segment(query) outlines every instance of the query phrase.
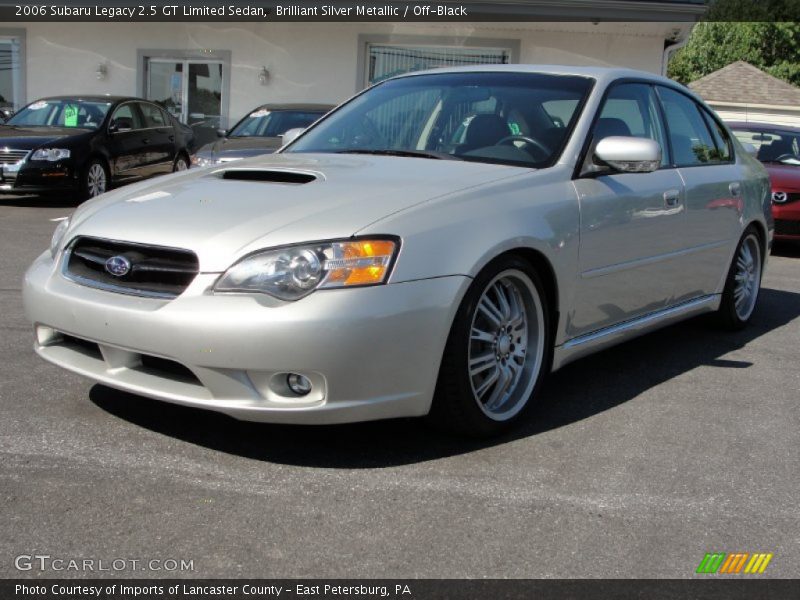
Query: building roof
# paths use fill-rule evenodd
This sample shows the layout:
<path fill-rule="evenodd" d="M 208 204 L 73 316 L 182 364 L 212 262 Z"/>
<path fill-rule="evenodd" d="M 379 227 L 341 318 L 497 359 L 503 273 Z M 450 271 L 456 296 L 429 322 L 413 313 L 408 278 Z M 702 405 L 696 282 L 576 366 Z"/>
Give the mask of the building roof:
<path fill-rule="evenodd" d="M 740 104 L 753 104 L 777 106 L 800 106 L 800 88 L 772 76 L 745 61 L 736 61 L 689 84 L 690 88 L 702 97 L 706 102 L 714 102 Z"/>

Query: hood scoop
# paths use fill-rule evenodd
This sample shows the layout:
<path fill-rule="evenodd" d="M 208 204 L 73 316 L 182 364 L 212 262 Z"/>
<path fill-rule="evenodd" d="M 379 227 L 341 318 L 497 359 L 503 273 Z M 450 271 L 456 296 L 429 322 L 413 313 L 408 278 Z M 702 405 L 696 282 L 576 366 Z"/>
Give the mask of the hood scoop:
<path fill-rule="evenodd" d="M 297 185 L 309 183 L 317 179 L 316 175 L 307 172 L 284 170 L 275 170 L 248 168 L 234 168 L 222 171 L 220 175 L 223 179 L 256 182 L 291 184 Z"/>

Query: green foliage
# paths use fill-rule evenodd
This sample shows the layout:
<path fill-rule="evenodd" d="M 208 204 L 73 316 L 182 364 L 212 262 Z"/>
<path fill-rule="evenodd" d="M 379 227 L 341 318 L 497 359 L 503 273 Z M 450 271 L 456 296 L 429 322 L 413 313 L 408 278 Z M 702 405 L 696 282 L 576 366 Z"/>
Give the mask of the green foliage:
<path fill-rule="evenodd" d="M 763 0 L 756 2 L 749 0 L 717 0 L 711 4 L 704 21 L 696 25 L 687 44 L 673 55 L 668 68 L 669 76 L 684 84 L 688 83 L 739 60 L 745 61 L 776 77 L 800 86 L 800 23 L 780 20 L 800 16 L 800 0 Z"/>

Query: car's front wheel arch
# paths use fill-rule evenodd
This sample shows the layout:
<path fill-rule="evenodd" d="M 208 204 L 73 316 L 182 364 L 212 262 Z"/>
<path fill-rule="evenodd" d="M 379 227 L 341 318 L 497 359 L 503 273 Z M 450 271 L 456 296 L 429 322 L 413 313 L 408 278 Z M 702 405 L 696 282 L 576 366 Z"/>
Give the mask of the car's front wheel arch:
<path fill-rule="evenodd" d="M 542 263 L 543 257 L 513 249 L 498 255 L 481 268 L 460 300 L 453 319 L 440 363 L 435 392 L 428 419 L 438 426 L 470 435 L 484 436 L 497 433 L 519 420 L 533 402 L 542 380 L 550 370 L 554 336 L 553 303 L 557 295 L 554 276 L 548 262 Z M 483 359 L 485 354 L 498 364 L 486 365 L 498 374 L 504 373 L 509 379 L 514 372 L 513 384 L 500 392 L 508 401 L 502 399 L 495 413 L 484 399 L 497 394 L 495 390 L 483 398 L 479 390 L 481 381 L 473 376 L 475 358 Z M 497 294 L 494 288 L 504 288 L 507 292 L 506 300 L 517 299 L 504 305 L 510 310 L 496 325 L 496 332 L 485 326 L 478 326 L 479 308 L 487 294 Z M 488 390 L 496 386 L 490 381 Z"/>

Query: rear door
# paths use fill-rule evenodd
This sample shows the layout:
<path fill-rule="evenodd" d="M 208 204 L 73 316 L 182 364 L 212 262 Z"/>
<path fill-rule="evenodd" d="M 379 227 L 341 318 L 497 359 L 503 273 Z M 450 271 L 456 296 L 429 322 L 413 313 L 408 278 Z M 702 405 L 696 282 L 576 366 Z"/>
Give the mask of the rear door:
<path fill-rule="evenodd" d="M 740 233 L 739 221 L 743 211 L 742 194 L 744 190 L 739 166 L 735 164 L 732 145 L 727 132 L 707 110 L 687 95 L 673 88 L 658 85 L 657 89 L 664 110 L 674 163 L 684 181 L 686 193 L 685 200 L 686 218 L 681 234 L 686 247 L 685 268 L 675 283 L 674 303 L 714 293 L 726 272 L 731 253 Z"/>
<path fill-rule="evenodd" d="M 176 154 L 176 137 L 171 123 L 165 113 L 156 105 L 139 101 L 138 105 L 143 116 L 146 133 L 146 142 L 149 147 L 148 154 L 147 175 L 155 175 L 171 172 Z"/>
<path fill-rule="evenodd" d="M 662 168 L 650 173 L 620 173 L 605 169 L 579 177 L 574 181 L 581 209 L 579 269 L 574 310 L 568 321 L 568 336 L 573 337 L 585 334 L 665 308 L 672 296 L 674 279 L 681 277 L 680 252 L 684 247 L 681 233 L 685 220 L 683 204 L 683 182 L 677 170 L 670 164 L 666 141 L 666 134 L 655 90 L 647 83 L 619 83 L 608 92 L 595 123 L 587 159 L 591 162 L 594 146 L 607 136 L 628 136 L 650 138 L 662 145 Z"/>

